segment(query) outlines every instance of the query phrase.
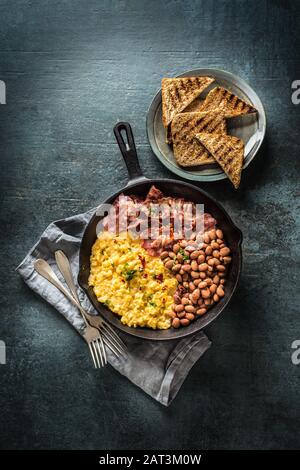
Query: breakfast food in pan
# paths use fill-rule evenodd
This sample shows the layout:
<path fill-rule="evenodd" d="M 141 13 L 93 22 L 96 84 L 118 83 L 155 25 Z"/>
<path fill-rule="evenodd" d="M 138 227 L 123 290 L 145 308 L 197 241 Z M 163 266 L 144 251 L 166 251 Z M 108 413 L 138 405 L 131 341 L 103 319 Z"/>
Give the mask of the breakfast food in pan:
<path fill-rule="evenodd" d="M 91 256 L 89 282 L 98 300 L 119 316 L 122 323 L 132 327 L 145 327 L 155 329 L 177 328 L 188 325 L 198 317 L 204 315 L 208 309 L 220 301 L 225 296 L 227 270 L 231 261 L 230 250 L 226 244 L 222 230 L 217 225 L 217 221 L 208 213 L 199 213 L 195 203 L 179 198 L 167 197 L 153 185 L 145 197 L 119 195 L 108 214 L 103 220 L 99 235 L 93 246 Z"/>
<path fill-rule="evenodd" d="M 162 116 L 163 124 L 166 129 L 167 143 L 173 146 L 174 157 L 179 165 L 183 167 L 193 167 L 203 165 L 219 164 L 236 189 L 239 187 L 244 158 L 244 145 L 241 140 L 229 135 L 226 139 L 227 129 L 226 120 L 233 117 L 255 113 L 256 109 L 251 104 L 246 102 L 230 91 L 220 86 L 216 86 L 209 92 L 204 100 L 198 96 L 215 81 L 209 77 L 187 77 L 174 79 L 162 78 Z M 199 137 L 201 133 L 212 134 L 211 141 L 208 135 L 204 137 L 208 146 Z M 197 88 L 195 79 L 202 79 L 202 85 Z M 219 147 L 217 154 L 214 150 Z M 220 145 L 217 145 L 218 140 Z"/>

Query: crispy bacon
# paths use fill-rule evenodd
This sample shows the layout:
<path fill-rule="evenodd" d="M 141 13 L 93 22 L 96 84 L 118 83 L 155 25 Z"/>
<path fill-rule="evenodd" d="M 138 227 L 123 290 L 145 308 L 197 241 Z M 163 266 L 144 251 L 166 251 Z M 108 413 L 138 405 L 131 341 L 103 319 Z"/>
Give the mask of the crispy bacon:
<path fill-rule="evenodd" d="M 142 241 L 142 245 L 148 252 L 152 256 L 157 256 L 163 251 L 172 249 L 174 243 L 184 237 L 189 238 L 189 232 L 194 230 L 198 227 L 197 220 L 196 203 L 186 201 L 182 198 L 165 197 L 163 193 L 152 185 L 145 199 L 133 195 L 129 196 L 121 194 L 115 200 L 112 208 L 109 213 L 103 220 L 103 226 L 106 230 L 110 227 L 115 227 L 118 233 L 125 230 L 134 231 Z M 203 230 L 206 231 L 215 228 L 216 224 L 216 220 L 208 213 L 204 213 Z M 174 233 L 175 229 L 182 229 L 183 220 L 185 233 L 181 234 L 180 232 Z M 155 237 L 151 236 L 151 231 L 156 227 Z M 143 261 L 141 260 L 143 268 Z"/>
<path fill-rule="evenodd" d="M 144 257 L 140 255 L 138 255 L 138 256 L 140 260 L 142 265 L 142 269 L 144 270 L 146 265 L 146 262 L 145 257 Z"/>
<path fill-rule="evenodd" d="M 153 185 L 152 185 L 145 199 L 145 202 L 152 201 L 156 201 L 160 199 L 164 198 L 164 196 L 162 192 L 157 188 Z"/>

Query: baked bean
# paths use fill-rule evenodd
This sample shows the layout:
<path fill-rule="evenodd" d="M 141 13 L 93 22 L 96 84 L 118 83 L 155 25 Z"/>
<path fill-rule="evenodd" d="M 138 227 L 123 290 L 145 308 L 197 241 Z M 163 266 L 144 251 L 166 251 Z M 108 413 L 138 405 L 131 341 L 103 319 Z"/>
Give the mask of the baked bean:
<path fill-rule="evenodd" d="M 180 320 L 181 327 L 182 326 L 188 326 L 190 324 L 190 320 L 186 319 L 188 318 L 184 318 Z"/>
<path fill-rule="evenodd" d="M 193 279 L 195 279 L 199 278 L 200 274 L 199 272 L 195 271 L 191 271 L 190 274 Z"/>
<path fill-rule="evenodd" d="M 215 258 L 210 258 L 207 262 L 208 265 L 210 266 L 214 266 L 215 264 L 219 264 L 219 260 Z"/>
<path fill-rule="evenodd" d="M 174 307 L 175 312 L 179 313 L 180 312 L 184 310 L 184 306 L 182 303 L 177 305 Z"/>
<path fill-rule="evenodd" d="M 224 295 L 224 291 L 222 286 L 220 285 L 219 285 L 216 292 L 219 297 L 223 297 Z"/>
<path fill-rule="evenodd" d="M 177 272 L 181 270 L 181 266 L 180 264 L 176 264 L 172 267 L 172 271 L 176 273 Z"/>
<path fill-rule="evenodd" d="M 180 245 L 178 244 L 174 244 L 173 248 L 173 252 L 176 254 L 177 254 L 180 248 Z"/>
<path fill-rule="evenodd" d="M 203 272 L 207 270 L 208 268 L 208 267 L 207 263 L 200 263 L 198 267 L 199 271 Z"/>
<path fill-rule="evenodd" d="M 185 311 L 189 313 L 194 313 L 196 310 L 194 306 L 192 305 L 186 305 L 185 307 Z"/>
<path fill-rule="evenodd" d="M 220 253 L 219 250 L 214 250 L 213 253 L 212 252 L 214 258 L 219 258 L 220 257 Z"/>
<path fill-rule="evenodd" d="M 216 302 L 220 301 L 219 300 L 219 296 L 215 293 L 213 297 L 213 300 Z"/>
<path fill-rule="evenodd" d="M 197 259 L 197 263 L 200 264 L 204 262 L 205 260 L 205 256 L 204 254 L 200 254 Z"/>
<path fill-rule="evenodd" d="M 204 300 L 204 304 L 207 306 L 211 305 L 211 300 L 212 299 L 208 298 Z"/>
<path fill-rule="evenodd" d="M 208 286 L 212 285 L 213 283 L 212 279 L 210 278 L 206 278 L 205 280 Z"/>
<path fill-rule="evenodd" d="M 197 316 L 198 315 L 202 315 L 206 313 L 207 309 L 204 307 L 200 308 L 196 311 Z"/>
<path fill-rule="evenodd" d="M 219 265 L 216 266 L 217 271 L 222 272 L 224 272 L 226 270 L 225 266 L 219 264 Z"/>
<path fill-rule="evenodd" d="M 174 318 L 172 321 L 172 326 L 175 328 L 179 328 L 181 323 L 179 319 L 178 318 Z"/>
<path fill-rule="evenodd" d="M 180 243 L 180 247 L 183 248 L 185 248 L 187 245 L 187 241 L 186 240 L 182 240 Z"/>
<path fill-rule="evenodd" d="M 223 240 L 218 238 L 216 239 L 218 240 L 216 240 L 220 247 L 221 244 L 222 246 L 223 244 Z"/>
<path fill-rule="evenodd" d="M 193 260 L 191 263 L 191 267 L 193 271 L 197 271 L 198 269 L 198 265 L 196 260 Z"/>
<path fill-rule="evenodd" d="M 203 239 L 204 243 L 209 244 L 210 242 L 210 238 L 208 232 L 205 232 L 203 236 Z"/>
<path fill-rule="evenodd" d="M 181 301 L 182 305 L 189 305 L 190 303 L 189 298 L 188 300 L 185 296 Z"/>
<path fill-rule="evenodd" d="M 224 264 L 230 264 L 230 263 L 232 259 L 232 258 L 228 256 L 224 256 L 226 257 L 223 257 L 223 260 Z"/>
<path fill-rule="evenodd" d="M 175 303 L 177 304 L 181 303 L 181 299 L 179 295 L 177 294 L 179 293 L 175 293 L 173 297 Z"/>
<path fill-rule="evenodd" d="M 193 282 L 189 282 L 189 288 L 191 292 L 195 291 L 196 288 Z"/>
<path fill-rule="evenodd" d="M 173 265 L 174 261 L 173 260 L 169 260 L 165 263 L 165 267 L 168 269 L 171 269 Z"/>
<path fill-rule="evenodd" d="M 224 238 L 223 233 L 221 229 L 217 229 L 216 232 L 217 238 L 222 239 Z"/>
<path fill-rule="evenodd" d="M 205 252 L 206 255 L 211 255 L 213 250 L 211 246 L 210 245 L 206 247 Z"/>
<path fill-rule="evenodd" d="M 195 317 L 196 316 L 192 313 L 188 313 L 185 315 L 185 319 L 186 318 L 191 321 L 193 321 Z"/>
<path fill-rule="evenodd" d="M 197 286 L 201 283 L 201 279 L 199 277 L 198 279 L 194 279 L 193 282 L 195 286 Z M 200 277 L 200 274 L 199 275 Z"/>
<path fill-rule="evenodd" d="M 186 314 L 186 312 L 184 311 L 177 313 L 177 317 L 180 318 L 185 318 Z"/>
<path fill-rule="evenodd" d="M 214 241 L 211 243 L 211 246 L 214 251 L 215 250 L 219 250 L 220 247 L 218 243 Z"/>
<path fill-rule="evenodd" d="M 193 251 L 190 255 L 190 258 L 194 260 L 195 259 L 197 259 L 200 254 L 200 251 L 198 250 Z"/>
<path fill-rule="evenodd" d="M 224 280 L 226 279 L 221 279 L 220 282 L 220 284 L 224 285 L 226 281 Z"/>
<path fill-rule="evenodd" d="M 209 289 L 212 294 L 216 294 L 215 293 L 217 289 L 217 285 L 216 284 L 212 284 L 209 288 Z"/>
<path fill-rule="evenodd" d="M 226 246 L 224 243 L 223 243 L 219 245 L 221 249 L 222 248 Z"/>
<path fill-rule="evenodd" d="M 207 268 L 209 272 L 212 272 L 213 271 L 213 267 L 212 266 L 208 266 L 208 268 Z"/>
<path fill-rule="evenodd" d="M 229 255 L 230 253 L 230 249 L 227 247 L 223 247 L 225 248 L 221 248 L 220 251 L 220 255 L 224 257 Z"/>
<path fill-rule="evenodd" d="M 177 256 L 176 255 L 173 251 L 169 251 L 171 252 L 168 252 L 168 256 L 173 259 Z"/>
<path fill-rule="evenodd" d="M 160 255 L 160 257 L 163 261 L 167 256 L 168 258 L 168 252 L 167 251 L 163 251 Z"/>
<path fill-rule="evenodd" d="M 162 245 L 163 247 L 167 247 L 169 245 L 170 241 L 170 239 L 166 238 L 162 240 Z"/>
<path fill-rule="evenodd" d="M 207 287 L 207 282 L 205 281 L 201 281 L 198 286 L 200 289 L 203 289 Z"/>
<path fill-rule="evenodd" d="M 205 279 L 206 277 L 206 273 L 204 272 L 200 272 L 199 276 L 201 280 L 202 279 Z"/>
<path fill-rule="evenodd" d="M 182 268 L 181 268 L 179 272 L 179 273 L 182 277 L 185 273 Z"/>
<path fill-rule="evenodd" d="M 215 240 L 216 238 L 216 231 L 217 230 L 213 229 L 208 232 L 210 240 Z"/>
<path fill-rule="evenodd" d="M 187 290 L 189 288 L 189 284 L 188 281 L 184 281 L 183 284 L 183 285 Z"/>
<path fill-rule="evenodd" d="M 196 247 L 196 246 L 190 244 L 188 245 L 187 245 L 185 249 L 188 253 L 189 254 L 194 251 L 195 251 Z"/>
<path fill-rule="evenodd" d="M 203 299 L 206 299 L 210 297 L 211 293 L 208 288 L 203 289 L 201 291 L 201 295 Z"/>
<path fill-rule="evenodd" d="M 192 269 L 190 264 L 184 263 L 186 264 L 182 265 L 183 272 L 184 271 L 186 271 L 187 272 L 191 270 Z"/>
<path fill-rule="evenodd" d="M 183 271 L 184 275 L 183 273 L 182 278 L 184 282 L 188 281 L 188 277 L 190 277 L 187 275 L 189 274 Z"/>
<path fill-rule="evenodd" d="M 194 290 L 192 296 L 193 299 L 198 300 L 200 296 L 200 292 L 199 288 L 198 288 Z"/>
<path fill-rule="evenodd" d="M 177 253 L 177 261 L 180 263 L 184 262 L 183 261 L 183 255 L 181 253 Z"/>
<path fill-rule="evenodd" d="M 220 279 L 218 275 L 215 275 L 213 279 L 213 283 L 218 285 L 220 281 Z"/>
<path fill-rule="evenodd" d="M 175 276 L 178 282 L 181 283 L 183 282 L 182 277 L 178 272 L 176 275 L 177 276 Z"/>

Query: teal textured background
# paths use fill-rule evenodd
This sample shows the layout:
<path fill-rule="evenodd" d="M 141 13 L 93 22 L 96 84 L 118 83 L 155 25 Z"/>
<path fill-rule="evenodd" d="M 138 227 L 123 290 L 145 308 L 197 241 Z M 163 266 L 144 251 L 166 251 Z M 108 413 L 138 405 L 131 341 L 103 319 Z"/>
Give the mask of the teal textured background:
<path fill-rule="evenodd" d="M 1 394 L 0 447 L 5 448 L 150 449 L 299 448 L 300 405 L 299 398 L 300 367 L 291 363 L 291 342 L 300 338 L 298 270 L 299 252 L 299 139 L 300 107 L 291 103 L 291 82 L 300 78 L 299 40 L 300 1 L 109 1 L 58 1 L 0 0 L 0 78 L 7 84 L 7 105 L 0 105 L 0 189 L 1 225 L 0 339 L 6 342 L 7 365 L 0 365 Z M 172 176 L 154 157 L 147 142 L 145 126 L 146 111 L 163 77 L 200 67 L 218 67 L 240 75 L 255 89 L 265 105 L 268 122 L 266 145 L 244 176 L 241 189 L 236 193 L 227 181 L 200 185 L 223 204 L 244 234 L 244 264 L 240 286 L 228 311 L 205 331 L 214 344 L 192 370 L 173 404 L 166 410 L 109 367 L 101 371 L 93 371 L 84 343 L 60 316 L 27 288 L 14 269 L 50 221 L 90 209 L 126 183 L 126 170 L 111 130 L 118 120 L 128 120 L 132 125 L 142 168 L 148 177 Z"/>

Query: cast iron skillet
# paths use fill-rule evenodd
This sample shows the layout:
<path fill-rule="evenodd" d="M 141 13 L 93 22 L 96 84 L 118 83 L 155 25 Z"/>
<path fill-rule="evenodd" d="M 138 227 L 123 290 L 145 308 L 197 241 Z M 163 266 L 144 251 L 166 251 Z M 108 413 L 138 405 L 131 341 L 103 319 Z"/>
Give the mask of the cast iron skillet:
<path fill-rule="evenodd" d="M 167 330 L 153 330 L 145 328 L 133 328 L 122 324 L 117 315 L 112 312 L 102 304 L 98 302 L 92 288 L 88 286 L 88 280 L 90 269 L 90 256 L 92 247 L 97 237 L 96 232 L 97 225 L 102 218 L 96 214 L 93 215 L 85 230 L 80 247 L 79 268 L 78 282 L 99 314 L 111 324 L 123 332 L 145 339 L 156 340 L 166 340 L 182 338 L 197 332 L 202 329 L 219 316 L 229 302 L 236 288 L 241 270 L 242 255 L 241 251 L 242 233 L 234 224 L 222 206 L 196 186 L 181 181 L 170 179 L 149 179 L 143 176 L 138 160 L 133 135 L 130 125 L 125 122 L 120 122 L 114 128 L 114 133 L 126 164 L 129 175 L 129 180 L 127 185 L 107 199 L 105 203 L 112 203 L 121 192 L 127 195 L 133 194 L 144 197 L 153 184 L 167 196 L 178 197 L 183 197 L 188 201 L 205 204 L 205 211 L 211 213 L 222 230 L 232 253 L 232 261 L 229 268 L 225 292 L 225 296 L 203 316 L 197 319 L 188 326 L 177 329 L 171 328 Z M 126 142 L 123 137 L 122 130 L 126 135 Z"/>

